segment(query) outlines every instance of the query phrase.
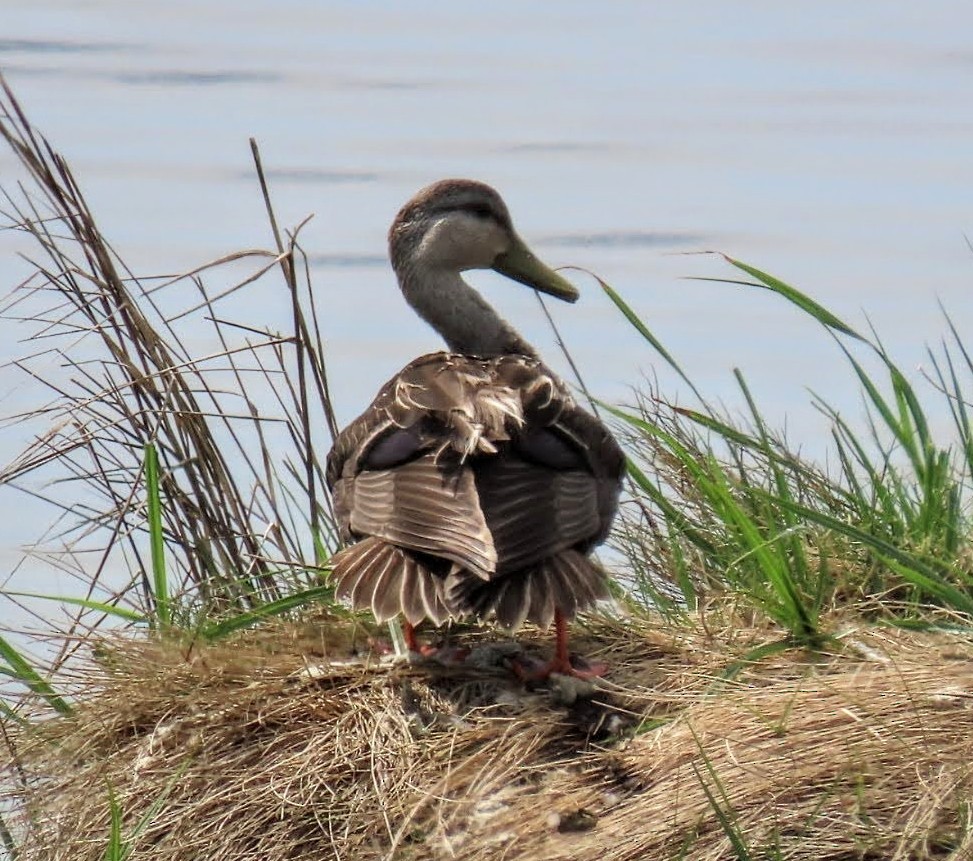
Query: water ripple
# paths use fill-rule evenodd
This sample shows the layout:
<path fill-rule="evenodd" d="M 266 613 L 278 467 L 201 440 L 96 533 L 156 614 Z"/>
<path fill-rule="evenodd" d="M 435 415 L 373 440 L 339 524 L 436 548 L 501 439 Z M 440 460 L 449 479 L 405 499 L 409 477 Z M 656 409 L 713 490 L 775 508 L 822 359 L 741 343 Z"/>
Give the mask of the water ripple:
<path fill-rule="evenodd" d="M 108 52 L 128 49 L 134 46 L 122 43 L 100 42 L 79 42 L 64 40 L 6 39 L 0 38 L 0 54 L 13 53 L 44 54 L 60 54 Z"/>
<path fill-rule="evenodd" d="M 536 153 L 540 154 L 559 153 L 597 153 L 612 149 L 612 145 L 607 142 L 583 142 L 561 141 L 549 141 L 545 142 L 529 142 L 504 145 L 496 148 L 497 153 L 524 154 Z"/>
<path fill-rule="evenodd" d="M 293 168 L 273 168 L 266 171 L 268 178 L 283 183 L 340 184 L 369 183 L 382 180 L 383 174 L 376 172 L 329 170 L 299 167 Z M 252 172 L 240 172 L 240 178 L 252 179 Z"/>
<path fill-rule="evenodd" d="M 230 84 L 274 83 L 280 82 L 284 78 L 279 74 L 267 71 L 197 71 L 175 70 L 157 70 L 144 72 L 114 72 L 104 75 L 107 79 L 129 85 L 204 86 Z"/>

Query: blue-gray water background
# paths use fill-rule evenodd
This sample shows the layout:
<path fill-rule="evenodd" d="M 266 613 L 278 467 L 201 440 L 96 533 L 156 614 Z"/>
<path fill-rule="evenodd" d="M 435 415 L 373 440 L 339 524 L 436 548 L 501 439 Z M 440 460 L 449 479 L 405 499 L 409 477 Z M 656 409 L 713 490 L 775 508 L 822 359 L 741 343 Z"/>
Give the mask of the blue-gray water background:
<path fill-rule="evenodd" d="M 281 222 L 288 227 L 315 212 L 302 236 L 323 308 L 339 418 L 347 421 L 369 400 L 378 385 L 413 355 L 438 347 L 435 335 L 406 311 L 385 259 L 385 231 L 398 206 L 421 185 L 443 176 L 472 176 L 495 184 L 506 197 L 521 233 L 550 264 L 593 269 L 625 295 L 708 396 L 740 404 L 730 369 L 742 368 L 768 418 L 813 452 L 826 451 L 826 424 L 811 407 L 807 387 L 825 395 L 852 417 L 859 415 L 857 392 L 836 348 L 809 320 L 770 294 L 686 280 L 682 276 L 733 276 L 717 257 L 684 254 L 713 248 L 758 265 L 810 293 L 856 325 L 869 318 L 903 366 L 919 373 L 924 347 L 946 331 L 936 300 L 942 300 L 964 333 L 973 321 L 973 257 L 963 238 L 973 225 L 973 6 L 960 2 L 823 2 L 808 6 L 767 2 L 456 4 L 293 0 L 277 3 L 0 0 L 0 66 L 34 122 L 68 158 L 106 236 L 139 274 L 176 273 L 240 248 L 272 246 L 246 139 L 258 138 Z M 577 306 L 552 309 L 590 387 L 602 399 L 624 400 L 655 359 L 591 281 L 578 276 L 584 296 Z M 478 272 L 471 277 L 559 369 L 565 369 L 532 295 Z M 0 487 L 0 569 L 10 570 L 22 545 L 39 535 L 49 515 L 17 493 Z M 30 271 L 14 255 L 24 240 L 0 233 L 0 284 L 6 291 Z M 0 416 L 19 410 L 32 396 L 15 371 L 0 370 Z M 11 583 L 48 593 L 76 588 L 31 563 Z M 27 328 L 1 321 L 0 360 L 32 351 Z M 20 427 L 0 430 L 0 461 L 9 462 L 24 441 Z M 288 325 L 280 296 L 254 312 Z M 14 159 L 0 151 L 0 181 L 17 179 Z M 669 373 L 659 375 L 663 392 L 675 399 L 686 394 Z"/>

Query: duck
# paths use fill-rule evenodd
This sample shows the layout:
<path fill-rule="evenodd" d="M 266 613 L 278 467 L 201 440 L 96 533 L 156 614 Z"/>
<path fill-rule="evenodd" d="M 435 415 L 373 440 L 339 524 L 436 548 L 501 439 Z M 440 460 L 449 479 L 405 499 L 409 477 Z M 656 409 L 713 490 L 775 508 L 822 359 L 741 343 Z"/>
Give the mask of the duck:
<path fill-rule="evenodd" d="M 416 357 L 383 386 L 369 406 L 338 434 L 326 462 L 326 478 L 343 547 L 330 560 L 336 596 L 358 610 L 369 610 L 379 623 L 401 616 L 409 651 L 421 651 L 414 628 L 426 620 L 439 627 L 451 620 L 471 617 L 515 631 L 528 621 L 546 630 L 555 625 L 556 655 L 538 674 L 584 675 L 568 651 L 568 623 L 609 596 L 609 577 L 590 553 L 608 537 L 618 506 L 625 466 L 625 456 L 606 425 L 576 403 L 567 385 L 543 363 L 537 352 L 461 275 L 467 270 L 488 269 L 549 296 L 574 304 L 580 293 L 566 278 L 540 261 L 516 231 L 506 204 L 494 187 L 471 179 L 443 179 L 422 189 L 400 209 L 389 230 L 389 257 L 406 303 L 443 338 L 448 349 Z"/>

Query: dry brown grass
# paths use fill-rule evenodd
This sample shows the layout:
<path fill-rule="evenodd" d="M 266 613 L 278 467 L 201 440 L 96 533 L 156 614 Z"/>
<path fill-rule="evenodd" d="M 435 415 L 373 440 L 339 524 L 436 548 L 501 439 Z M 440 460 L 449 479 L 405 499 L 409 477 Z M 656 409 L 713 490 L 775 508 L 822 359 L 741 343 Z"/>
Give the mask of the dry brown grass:
<path fill-rule="evenodd" d="M 67 162 L 34 127 L 0 75 L 0 140 L 10 147 L 24 175 L 24 184 L 0 183 L 0 224 L 28 239 L 30 276 L 0 299 L 0 318 L 27 325 L 31 353 L 11 363 L 45 398 L 17 415 L 3 415 L 0 427 L 24 425 L 34 438 L 14 461 L 0 468 L 0 481 L 47 502 L 59 518 L 39 556 L 77 578 L 86 596 L 155 613 L 160 603 L 146 572 L 152 571 L 145 515 L 144 448 L 150 443 L 159 455 L 163 539 L 166 548 L 169 589 L 184 607 L 193 605 L 214 617 L 249 610 L 318 581 L 312 569 L 337 544 L 323 487 L 323 459 L 336 431 L 323 356 L 323 341 L 306 260 L 298 243 L 299 228 L 282 238 L 263 185 L 276 249 L 237 251 L 177 276 L 137 278 L 99 228 Z M 283 317 L 291 331 L 279 331 L 265 321 L 236 319 L 233 303 L 249 293 L 258 297 L 265 319 L 267 303 L 290 309 Z M 69 633 L 101 623 L 88 618 Z"/>
<path fill-rule="evenodd" d="M 849 630 L 833 656 L 788 653 L 751 665 L 729 682 L 718 678 L 732 661 L 773 636 L 768 631 L 732 629 L 714 633 L 668 630 L 653 622 L 600 622 L 577 640 L 578 648 L 613 664 L 603 692 L 567 707 L 543 690 L 528 691 L 506 673 L 411 668 L 349 658 L 348 639 L 327 622 L 277 627 L 218 646 L 181 645 L 142 639 L 104 642 L 90 668 L 89 692 L 75 714 L 22 734 L 13 744 L 26 781 L 23 800 L 32 822 L 20 852 L 23 859 L 101 859 L 110 833 L 109 785 L 114 789 L 128 830 L 161 798 L 161 807 L 135 844 L 134 859 L 554 859 L 737 858 L 742 844 L 752 856 L 804 859 L 968 858 L 973 850 L 970 811 L 973 750 L 973 648 L 946 635 Z"/>

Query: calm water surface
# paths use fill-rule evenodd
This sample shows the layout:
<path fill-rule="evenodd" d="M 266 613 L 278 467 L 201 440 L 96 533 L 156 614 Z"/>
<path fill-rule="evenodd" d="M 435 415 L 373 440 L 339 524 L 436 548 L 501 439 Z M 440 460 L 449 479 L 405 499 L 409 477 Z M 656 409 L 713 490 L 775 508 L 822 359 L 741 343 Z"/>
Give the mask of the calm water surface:
<path fill-rule="evenodd" d="M 575 264 L 595 270 L 628 298 L 708 396 L 738 404 L 730 369 L 741 367 L 770 418 L 813 451 L 823 451 L 825 424 L 807 404 L 813 388 L 855 416 L 858 398 L 832 344 L 812 324 L 771 295 L 683 279 L 733 275 L 716 257 L 685 254 L 714 248 L 758 265 L 809 292 L 855 325 L 869 318 L 905 367 L 916 367 L 944 330 L 937 298 L 966 333 L 973 323 L 973 257 L 963 237 L 973 229 L 973 53 L 969 41 L 973 7 L 963 2 L 822 2 L 807 10 L 773 2 L 487 4 L 478 11 L 434 3 L 226 2 L 152 4 L 0 0 L 0 66 L 34 121 L 69 158 L 106 235 L 139 274 L 174 273 L 240 248 L 271 246 L 246 139 L 258 138 L 284 226 L 316 213 L 303 235 L 326 320 L 339 417 L 352 418 L 382 381 L 412 356 L 438 346 L 436 336 L 404 309 L 385 259 L 385 231 L 398 206 L 421 185 L 444 176 L 472 176 L 495 184 L 506 197 L 521 232 L 551 265 Z M 582 302 L 553 312 L 592 389 L 602 398 L 623 400 L 654 359 L 591 282 L 580 279 Z M 533 296 L 479 272 L 470 278 L 562 369 Z M 0 488 L 0 506 L 10 513 L 0 534 L 0 563 L 14 559 L 13 548 L 36 537 L 44 521 L 15 494 Z M 28 271 L 14 256 L 19 240 L 0 233 L 0 285 L 8 289 Z M 9 415 L 32 397 L 10 369 L 0 372 L 0 414 Z M 30 350 L 23 327 L 2 323 L 2 359 Z M 14 427 L 0 434 L 0 460 L 9 461 L 24 438 Z M 255 318 L 272 321 L 282 303 L 253 295 Z M 18 177 L 9 154 L 0 151 L 0 177 L 5 185 Z M 677 399 L 685 389 L 660 371 L 662 391 Z M 43 591 L 58 590 L 53 573 Z"/>

